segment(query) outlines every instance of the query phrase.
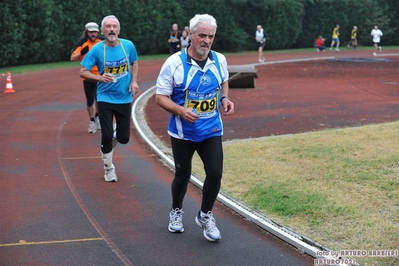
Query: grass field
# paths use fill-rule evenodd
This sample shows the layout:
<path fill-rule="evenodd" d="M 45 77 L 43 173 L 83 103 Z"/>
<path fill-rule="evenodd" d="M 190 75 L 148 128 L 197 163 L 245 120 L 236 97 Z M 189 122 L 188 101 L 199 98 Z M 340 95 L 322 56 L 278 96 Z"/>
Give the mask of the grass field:
<path fill-rule="evenodd" d="M 263 213 L 271 219 L 292 229 L 335 251 L 350 250 L 399 250 L 399 122 L 350 128 L 328 130 L 308 133 L 231 142 L 224 144 L 225 162 L 222 183 L 222 191 Z M 399 258 L 382 258 L 360 257 L 355 259 L 365 265 L 399 265 Z M 203 180 L 204 172 L 199 157 L 195 156 L 193 166 L 196 176 Z"/>

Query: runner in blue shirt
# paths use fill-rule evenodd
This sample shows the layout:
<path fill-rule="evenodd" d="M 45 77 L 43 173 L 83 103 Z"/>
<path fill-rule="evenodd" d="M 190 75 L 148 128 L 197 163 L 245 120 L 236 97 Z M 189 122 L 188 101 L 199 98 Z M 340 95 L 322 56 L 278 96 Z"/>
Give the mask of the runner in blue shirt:
<path fill-rule="evenodd" d="M 217 25 L 213 16 L 206 14 L 194 16 L 190 21 L 190 36 L 191 44 L 184 50 L 171 55 L 165 62 L 161 69 L 157 81 L 156 101 L 160 106 L 171 114 L 168 128 L 168 132 L 171 137 L 171 141 L 175 167 L 175 175 L 172 185 L 172 206 L 169 216 L 170 220 L 168 228 L 169 232 L 183 232 L 182 213 L 182 207 L 183 201 L 191 175 L 192 156 L 196 150 L 203 162 L 206 173 L 203 189 L 203 196 L 200 210 L 195 218 L 196 223 L 202 227 L 204 236 L 208 241 L 216 241 L 221 238 L 212 210 L 215 201 L 220 190 L 223 166 L 223 157 L 222 140 L 223 128 L 221 113 L 228 116 L 234 112 L 234 105 L 228 96 L 229 95 L 227 63 L 224 55 L 210 50 L 215 37 Z"/>
<path fill-rule="evenodd" d="M 120 28 L 119 20 L 115 16 L 111 15 L 104 18 L 102 22 L 102 31 L 105 37 L 104 41 L 97 44 L 90 49 L 81 63 L 82 67 L 80 71 L 80 75 L 83 79 L 98 81 L 97 98 L 101 128 L 101 149 L 105 172 L 104 177 L 105 181 L 110 182 L 116 182 L 117 178 L 114 166 L 112 162 L 113 150 L 117 142 L 124 144 L 129 143 L 130 133 L 131 103 L 133 99 L 133 95 L 138 93 L 138 85 L 137 81 L 138 69 L 138 57 L 136 49 L 134 45 L 131 41 L 119 38 Z M 97 66 L 100 75 L 94 75 L 89 71 L 93 66 Z M 115 117 L 117 131 L 115 130 L 113 121 Z"/>

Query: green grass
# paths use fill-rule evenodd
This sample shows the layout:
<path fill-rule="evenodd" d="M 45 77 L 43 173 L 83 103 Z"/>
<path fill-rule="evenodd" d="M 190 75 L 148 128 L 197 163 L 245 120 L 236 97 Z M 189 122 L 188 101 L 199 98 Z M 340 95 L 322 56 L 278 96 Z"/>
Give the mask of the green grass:
<path fill-rule="evenodd" d="M 224 170 L 222 182 L 222 191 L 264 214 L 279 224 L 283 224 L 323 245 L 336 251 L 347 249 L 354 250 L 399 250 L 399 154 L 398 150 L 399 144 L 398 134 L 399 130 L 399 121 L 396 122 L 358 127 L 326 130 L 292 135 L 231 142 L 224 144 Z M 364 257 L 356 259 L 365 265 L 399 265 L 399 257 L 391 258 L 381 258 Z M 193 165 L 193 172 L 202 180 L 205 174 L 199 156 L 195 155 Z"/>
<path fill-rule="evenodd" d="M 52 63 L 36 64 L 23 65 L 19 66 L 14 66 L 4 67 L 0 68 L 0 73 L 5 73 L 10 72 L 13 74 L 17 74 L 30 72 L 41 71 L 58 68 L 64 68 L 75 67 L 79 66 L 79 62 L 75 62 L 68 61 L 64 62 L 56 62 Z"/>
<path fill-rule="evenodd" d="M 17 66 L 0 67 L 0 74 L 3 73 L 11 72 L 16 74 L 28 72 L 40 71 L 57 68 L 66 68 L 79 66 L 79 62 L 75 61 L 76 62 L 67 61 L 63 62 L 59 62 L 39 64 L 33 64 Z M 314 52 L 314 47 L 310 48 L 291 49 L 281 50 L 265 50 L 265 53 L 287 53 L 310 52 Z M 139 55 L 139 61 L 160 60 L 164 60 L 168 58 L 170 54 L 157 54 L 153 55 Z M 237 53 L 223 53 L 226 55 L 237 55 L 254 54 L 258 53 L 255 51 L 244 51 Z M 370 46 L 364 46 L 366 47 L 359 46 L 357 50 L 371 50 L 374 49 Z M 386 49 L 399 49 L 399 46 L 387 46 Z"/>
<path fill-rule="evenodd" d="M 288 217 L 300 214 L 310 215 L 314 215 L 315 212 L 318 212 L 324 208 L 330 209 L 333 206 L 328 201 L 326 197 L 319 193 L 312 193 L 306 194 L 287 186 L 283 183 L 276 182 L 268 186 L 261 184 L 255 185 L 246 192 L 245 192 L 243 196 L 250 205 L 257 209 L 267 210 L 267 213 L 275 213 L 279 215 Z"/>
<path fill-rule="evenodd" d="M 15 66 L 4 67 L 0 68 L 0 73 L 4 73 L 11 72 L 15 74 L 17 74 L 29 72 L 41 71 L 51 69 L 59 68 L 63 68 L 76 67 L 80 65 L 78 61 L 70 62 L 72 61 L 66 61 L 64 62 L 58 62 L 39 64 L 31 64 L 27 65 Z M 159 54 L 161 55 L 147 55 L 141 56 L 139 57 L 140 61 L 157 60 L 165 59 L 170 55 L 163 54 Z"/>

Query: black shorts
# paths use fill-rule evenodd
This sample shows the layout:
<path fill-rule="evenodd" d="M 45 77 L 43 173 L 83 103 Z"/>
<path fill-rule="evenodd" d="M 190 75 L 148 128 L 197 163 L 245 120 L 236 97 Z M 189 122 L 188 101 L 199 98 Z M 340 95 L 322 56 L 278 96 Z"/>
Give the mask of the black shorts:
<path fill-rule="evenodd" d="M 123 104 L 114 104 L 103 102 L 98 102 L 98 111 L 100 120 L 101 128 L 101 151 L 104 153 L 109 153 L 112 149 L 113 127 L 113 122 L 114 117 L 117 125 L 116 136 L 118 143 L 125 144 L 129 142 L 130 136 L 131 105 L 132 107 L 131 103 Z"/>
<path fill-rule="evenodd" d="M 265 44 L 265 42 L 257 42 L 257 48 L 264 48 Z"/>

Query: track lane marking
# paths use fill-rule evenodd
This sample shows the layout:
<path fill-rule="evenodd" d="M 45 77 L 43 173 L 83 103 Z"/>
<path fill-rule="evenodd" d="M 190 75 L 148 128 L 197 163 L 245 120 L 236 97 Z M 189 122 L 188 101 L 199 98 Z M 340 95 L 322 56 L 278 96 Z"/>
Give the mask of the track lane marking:
<path fill-rule="evenodd" d="M 92 159 L 99 159 L 103 158 L 100 156 L 86 156 L 84 157 L 64 157 L 61 159 L 66 160 L 75 160 Z M 113 158 L 135 158 L 152 157 L 157 157 L 156 153 L 151 155 L 135 156 L 122 156 L 114 155 Z"/>
<path fill-rule="evenodd" d="M 69 243 L 79 242 L 98 241 L 102 241 L 105 239 L 101 238 L 84 238 L 82 239 L 75 239 L 63 240 L 43 241 L 29 242 L 25 240 L 21 240 L 17 243 L 12 243 L 0 244 L 0 247 L 21 246 L 32 245 L 41 245 L 50 244 Z"/>
<path fill-rule="evenodd" d="M 67 120 L 73 111 L 69 111 L 60 125 L 57 133 L 56 144 L 56 149 L 59 165 L 65 180 L 70 191 L 72 195 L 82 211 L 85 215 L 94 228 L 99 234 L 115 254 L 121 261 L 124 265 L 129 266 L 133 266 L 133 264 L 116 245 L 100 225 L 91 213 L 87 206 L 84 203 L 73 183 L 69 175 L 67 168 L 64 163 L 62 155 L 61 142 L 61 135 Z"/>

